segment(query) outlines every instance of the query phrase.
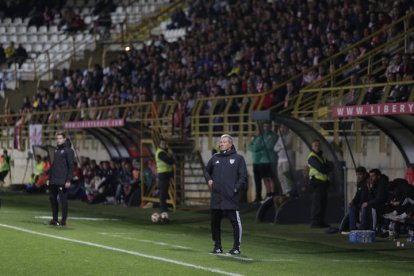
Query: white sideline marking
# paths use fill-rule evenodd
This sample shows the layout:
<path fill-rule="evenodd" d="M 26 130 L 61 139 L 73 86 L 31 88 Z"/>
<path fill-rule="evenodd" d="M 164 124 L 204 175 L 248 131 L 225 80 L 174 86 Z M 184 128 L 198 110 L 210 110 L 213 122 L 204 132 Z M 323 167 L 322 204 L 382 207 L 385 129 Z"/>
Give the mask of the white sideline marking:
<path fill-rule="evenodd" d="M 111 218 L 97 218 L 79 217 L 69 217 L 70 220 L 79 220 L 96 221 L 119 221 L 119 219 Z M 38 219 L 52 219 L 52 217 L 50 216 L 36 216 L 33 218 Z"/>
<path fill-rule="evenodd" d="M 163 242 L 159 242 L 148 240 L 144 240 L 130 237 L 126 237 L 121 234 L 116 233 L 110 234 L 112 233 L 100 232 L 99 233 L 99 234 L 112 237 L 119 238 L 127 240 L 133 240 L 145 243 L 149 243 L 158 245 L 165 246 L 182 249 L 186 249 L 190 250 L 193 248 L 178 245 L 170 244 Z"/>
<path fill-rule="evenodd" d="M 254 261 L 254 259 L 245 257 L 237 256 L 238 255 L 233 255 L 229 253 L 219 254 L 209 253 L 209 254 L 219 257 L 226 257 L 240 260 L 247 261 Z"/>
<path fill-rule="evenodd" d="M 129 240 L 135 240 L 141 242 L 154 244 L 158 245 L 171 247 L 175 248 L 186 249 L 201 252 L 203 251 L 198 250 L 188 247 L 171 244 L 163 242 L 158 242 L 150 240 L 146 240 L 138 239 L 130 237 L 126 237 L 118 233 L 98 232 L 98 234 L 124 239 Z M 240 260 L 247 261 L 254 261 L 254 259 L 228 254 L 230 253 L 222 254 L 216 254 L 210 253 L 208 254 L 213 255 L 221 257 L 228 257 Z"/>
<path fill-rule="evenodd" d="M 241 274 L 227 272 L 219 269 L 206 267 L 201 266 L 183 262 L 165 258 L 146 254 L 134 251 L 128 250 L 112 247 L 90 242 L 68 238 L 39 232 L 19 227 L 4 224 L 0 224 L 0 227 L 2 227 L 19 231 L 31 234 L 52 238 L 90 246 L 104 249 L 112 251 L 124 253 L 149 259 L 161 261 L 178 265 L 197 269 L 216 273 L 226 275 L 237 276 L 241 276 Z"/>

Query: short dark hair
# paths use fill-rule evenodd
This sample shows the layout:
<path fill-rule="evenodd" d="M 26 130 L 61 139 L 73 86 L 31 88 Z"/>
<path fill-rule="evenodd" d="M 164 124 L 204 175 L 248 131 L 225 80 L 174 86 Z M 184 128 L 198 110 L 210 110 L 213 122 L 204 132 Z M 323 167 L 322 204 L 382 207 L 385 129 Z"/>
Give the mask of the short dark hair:
<path fill-rule="evenodd" d="M 60 136 L 59 135 L 63 137 L 64 138 L 66 138 L 66 134 L 62 131 L 58 131 L 57 133 L 56 131 L 56 136 Z"/>
<path fill-rule="evenodd" d="M 380 176 L 381 175 L 381 171 L 379 169 L 375 168 L 376 169 L 372 169 L 368 172 L 371 174 L 375 174 L 376 176 Z"/>
<path fill-rule="evenodd" d="M 365 167 L 361 166 L 360 166 L 356 168 L 356 173 L 367 173 L 367 171 Z"/>

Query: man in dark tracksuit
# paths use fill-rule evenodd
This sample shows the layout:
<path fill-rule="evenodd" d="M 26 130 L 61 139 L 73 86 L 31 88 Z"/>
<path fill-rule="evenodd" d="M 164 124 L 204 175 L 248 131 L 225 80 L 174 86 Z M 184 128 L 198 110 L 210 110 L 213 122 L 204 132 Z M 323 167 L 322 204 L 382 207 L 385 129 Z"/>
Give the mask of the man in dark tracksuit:
<path fill-rule="evenodd" d="M 174 172 L 174 165 L 175 161 L 172 154 L 168 149 L 167 141 L 161 139 L 155 155 L 159 185 L 160 201 L 160 213 L 167 212 L 167 203 L 166 203 L 168 196 L 168 191 L 171 179 L 173 178 Z"/>
<path fill-rule="evenodd" d="M 362 230 L 376 230 L 377 223 L 377 219 L 381 219 L 385 209 L 385 204 L 387 197 L 387 193 L 389 184 L 389 180 L 387 176 L 381 173 L 380 169 L 373 169 L 369 171 L 370 179 L 368 183 L 368 201 L 366 201 L 361 204 L 361 223 L 359 229 Z"/>
<path fill-rule="evenodd" d="M 48 224 L 56 226 L 62 225 L 62 226 L 66 225 L 66 222 L 68 210 L 67 195 L 66 191 L 70 187 L 74 165 L 74 152 L 71 148 L 71 144 L 63 132 L 58 132 L 56 136 L 57 138 L 57 148 L 55 149 L 53 162 L 49 171 L 49 177 L 47 183 L 49 190 L 49 198 L 51 205 L 53 218 Z M 62 206 L 62 218 L 60 222 L 58 220 L 58 195 Z"/>
<path fill-rule="evenodd" d="M 205 177 L 211 192 L 211 224 L 212 238 L 215 243 L 212 253 L 223 253 L 221 242 L 221 221 L 223 216 L 228 217 L 233 227 L 234 241 L 233 247 L 229 253 L 232 254 L 240 254 L 240 246 L 242 233 L 242 229 L 239 211 L 239 198 L 240 190 L 246 188 L 247 184 L 247 170 L 245 161 L 243 157 L 237 153 L 233 144 L 233 140 L 231 136 L 226 134 L 221 136 L 220 143 L 220 153 L 216 154 L 211 158 L 206 166 L 205 173 Z"/>

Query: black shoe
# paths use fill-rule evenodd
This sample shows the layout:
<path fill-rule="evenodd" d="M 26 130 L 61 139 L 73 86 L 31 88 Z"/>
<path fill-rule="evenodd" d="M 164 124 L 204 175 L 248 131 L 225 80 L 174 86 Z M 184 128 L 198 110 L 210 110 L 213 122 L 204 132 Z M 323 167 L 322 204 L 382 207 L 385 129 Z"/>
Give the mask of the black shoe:
<path fill-rule="evenodd" d="M 215 246 L 212 252 L 210 253 L 217 254 L 222 254 L 223 252 L 222 248 L 220 247 L 222 246 Z"/>
<path fill-rule="evenodd" d="M 312 228 L 329 228 L 330 226 L 330 225 L 326 223 L 314 224 L 313 223 L 309 226 Z"/>
<path fill-rule="evenodd" d="M 61 226 L 66 226 L 66 221 L 61 220 L 59 224 Z"/>
<path fill-rule="evenodd" d="M 229 254 L 234 255 L 240 255 L 241 252 L 239 247 L 233 247 L 229 252 Z"/>
<path fill-rule="evenodd" d="M 52 226 L 59 226 L 60 225 L 58 221 L 57 220 L 53 220 L 52 218 L 51 222 L 50 220 L 48 224 Z"/>

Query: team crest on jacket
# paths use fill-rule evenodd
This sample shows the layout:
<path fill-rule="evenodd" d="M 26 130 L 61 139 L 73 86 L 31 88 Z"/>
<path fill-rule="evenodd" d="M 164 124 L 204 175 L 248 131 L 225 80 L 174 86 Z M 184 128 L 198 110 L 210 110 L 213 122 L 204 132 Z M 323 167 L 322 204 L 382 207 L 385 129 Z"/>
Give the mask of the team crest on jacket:
<path fill-rule="evenodd" d="M 235 160 L 236 159 L 230 159 L 230 164 L 234 164 Z"/>

